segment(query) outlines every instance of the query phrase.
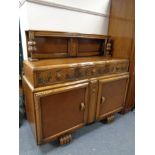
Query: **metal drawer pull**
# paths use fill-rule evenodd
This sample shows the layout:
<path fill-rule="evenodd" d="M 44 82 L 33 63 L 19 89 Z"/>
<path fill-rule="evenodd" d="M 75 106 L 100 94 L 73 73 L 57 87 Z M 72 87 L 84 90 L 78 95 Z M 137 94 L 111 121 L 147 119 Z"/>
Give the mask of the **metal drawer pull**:
<path fill-rule="evenodd" d="M 105 101 L 105 97 L 103 95 L 101 98 L 101 103 L 102 105 Z"/>
<path fill-rule="evenodd" d="M 80 110 L 83 111 L 85 110 L 85 105 L 82 101 L 80 105 Z"/>

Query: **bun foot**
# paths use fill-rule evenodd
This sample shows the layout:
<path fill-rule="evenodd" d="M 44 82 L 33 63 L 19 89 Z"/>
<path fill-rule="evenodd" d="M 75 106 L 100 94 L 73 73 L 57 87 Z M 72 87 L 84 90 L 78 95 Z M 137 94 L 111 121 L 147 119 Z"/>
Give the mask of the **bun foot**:
<path fill-rule="evenodd" d="M 115 117 L 116 116 L 112 115 L 110 116 L 109 116 L 101 121 L 103 123 L 104 123 L 108 124 L 113 122 Z"/>
<path fill-rule="evenodd" d="M 71 134 L 67 134 L 62 136 L 59 138 L 59 141 L 60 145 L 64 145 L 70 143 L 72 139 L 72 135 Z"/>

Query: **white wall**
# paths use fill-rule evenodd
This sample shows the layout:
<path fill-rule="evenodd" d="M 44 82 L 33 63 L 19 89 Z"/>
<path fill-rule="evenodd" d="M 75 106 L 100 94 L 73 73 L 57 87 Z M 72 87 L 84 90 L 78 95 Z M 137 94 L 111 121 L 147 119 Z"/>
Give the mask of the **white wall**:
<path fill-rule="evenodd" d="M 34 3 L 29 3 L 28 6 L 28 15 L 29 25 L 29 29 L 44 30 L 62 31 L 73 32 L 85 33 L 102 34 L 107 34 L 108 18 L 100 16 L 84 13 L 73 11 L 62 9 L 51 7 L 33 4 Z"/>
<path fill-rule="evenodd" d="M 109 1 L 111 0 L 41 0 L 44 1 L 52 2 L 56 3 L 69 6 L 83 9 L 96 12 L 101 13 L 107 14 L 109 11 L 109 6 L 110 8 Z"/>
<path fill-rule="evenodd" d="M 29 23 L 27 11 L 27 4 L 26 3 L 20 8 L 19 12 L 20 14 L 19 18 L 20 16 L 20 21 L 21 35 L 22 42 L 23 52 L 23 58 L 26 59 L 27 59 L 27 52 L 26 41 L 25 30 L 28 30 L 29 28 Z"/>
<path fill-rule="evenodd" d="M 91 34 L 102 34 L 106 35 L 108 32 L 108 23 L 109 21 L 107 16 L 109 15 L 111 0 L 36 0 L 27 0 L 20 8 L 20 15 L 21 27 L 23 44 L 24 56 L 24 60 L 27 56 L 26 48 L 24 31 L 27 30 L 41 30 L 58 31 L 75 32 Z M 75 11 L 74 8 L 84 9 L 87 13 L 82 12 L 79 10 Z M 74 9 L 70 8 L 66 9 L 67 6 L 72 7 Z M 35 3 L 40 1 L 40 4 Z M 52 5 L 48 6 L 47 3 Z M 44 5 L 44 2 L 46 2 L 46 5 Z M 60 9 L 59 5 L 62 5 Z M 58 7 L 57 6 L 58 3 Z"/>

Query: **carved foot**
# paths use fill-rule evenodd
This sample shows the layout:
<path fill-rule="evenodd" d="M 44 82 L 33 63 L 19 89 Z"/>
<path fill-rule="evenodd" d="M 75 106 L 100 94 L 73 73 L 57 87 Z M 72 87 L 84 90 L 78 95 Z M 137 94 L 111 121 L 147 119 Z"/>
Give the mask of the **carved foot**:
<path fill-rule="evenodd" d="M 71 134 L 67 134 L 62 136 L 59 138 L 59 141 L 60 145 L 64 145 L 70 143 L 72 139 L 72 135 Z"/>
<path fill-rule="evenodd" d="M 104 123 L 112 123 L 114 120 L 115 116 L 114 115 L 110 115 L 112 116 L 109 116 L 103 120 L 101 121 Z"/>

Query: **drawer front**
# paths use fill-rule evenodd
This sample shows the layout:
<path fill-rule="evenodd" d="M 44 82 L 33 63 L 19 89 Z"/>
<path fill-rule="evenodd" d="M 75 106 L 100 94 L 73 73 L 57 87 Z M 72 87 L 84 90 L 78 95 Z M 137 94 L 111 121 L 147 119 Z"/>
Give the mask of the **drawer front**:
<path fill-rule="evenodd" d="M 35 71 L 35 87 L 39 87 L 49 85 L 63 82 L 67 82 L 72 81 L 95 77 L 99 76 L 103 76 L 109 74 L 121 73 L 129 71 L 128 70 L 128 65 L 129 67 L 128 61 L 123 61 L 117 62 L 113 61 L 115 62 L 103 62 L 94 64 L 86 65 L 77 65 L 70 67 L 64 67 L 54 68 L 40 71 Z"/>
<path fill-rule="evenodd" d="M 99 120 L 104 118 L 104 117 L 116 112 L 120 111 L 123 107 L 125 102 L 126 94 L 127 90 L 128 82 L 129 75 L 123 75 L 125 76 L 113 77 L 115 78 L 104 79 L 99 81 L 99 88 L 98 99 L 97 108 L 96 119 Z"/>
<path fill-rule="evenodd" d="M 81 127 L 86 123 L 87 116 L 87 112 L 88 106 L 87 108 L 88 89 L 88 85 L 89 84 L 86 83 L 77 85 L 73 86 L 70 86 L 62 88 L 44 91 L 37 93 L 34 94 L 36 111 L 37 125 L 37 131 L 38 143 L 46 142 L 56 138 L 60 136 L 61 135 Z"/>

